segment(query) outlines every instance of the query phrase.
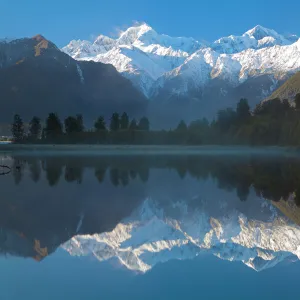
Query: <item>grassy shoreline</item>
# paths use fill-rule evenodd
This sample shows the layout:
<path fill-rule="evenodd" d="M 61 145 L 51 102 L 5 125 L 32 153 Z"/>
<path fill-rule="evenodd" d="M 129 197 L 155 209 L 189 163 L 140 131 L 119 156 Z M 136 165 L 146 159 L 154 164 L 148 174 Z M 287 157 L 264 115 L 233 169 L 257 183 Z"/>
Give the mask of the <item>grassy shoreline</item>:
<path fill-rule="evenodd" d="M 298 156 L 300 153 L 300 149 L 296 147 L 290 147 L 268 146 L 261 147 L 241 146 L 228 146 L 206 145 L 202 146 L 168 145 L 86 145 L 61 145 L 63 144 L 55 145 L 46 144 L 42 145 L 38 144 L 5 144 L 0 146 L 0 153 L 10 153 L 14 154 L 18 153 L 30 155 L 43 154 L 65 154 L 70 155 L 74 154 L 97 155 L 122 155 L 126 154 L 131 155 L 169 155 L 173 154 L 180 155 L 256 155 L 289 155 L 293 154 Z"/>

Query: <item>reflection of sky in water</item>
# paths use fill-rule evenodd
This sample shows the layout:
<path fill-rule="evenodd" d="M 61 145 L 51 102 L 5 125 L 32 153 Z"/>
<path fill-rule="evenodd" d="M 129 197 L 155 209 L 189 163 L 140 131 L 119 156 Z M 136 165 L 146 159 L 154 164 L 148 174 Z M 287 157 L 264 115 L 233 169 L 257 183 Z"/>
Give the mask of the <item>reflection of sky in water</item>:
<path fill-rule="evenodd" d="M 287 264 L 258 273 L 237 263 L 220 260 L 211 256 L 204 256 L 193 260 L 179 261 L 172 261 L 159 265 L 151 271 L 141 276 L 137 276 L 123 269 L 118 268 L 106 263 L 99 264 L 88 258 L 76 258 L 69 256 L 63 250 L 58 250 L 50 257 L 39 264 L 27 259 L 0 259 L 1 269 L 0 273 L 1 287 L 0 295 L 2 299 L 42 299 L 49 300 L 56 299 L 60 300 L 69 299 L 79 300 L 84 299 L 94 300 L 101 299 L 221 299 L 297 299 L 298 295 L 297 287 L 299 276 L 299 263 Z"/>
<path fill-rule="evenodd" d="M 150 168 L 149 173 L 140 171 L 140 176 L 133 173 L 127 178 L 124 165 L 120 163 L 119 169 L 115 166 L 113 172 L 103 170 L 92 163 L 86 166 L 83 158 L 80 162 L 85 167 L 82 171 L 73 162 L 66 167 L 53 159 L 49 165 L 27 159 L 25 164 L 20 158 L 17 163 L 23 166 L 21 172 L 1 177 L 0 186 L 3 196 L 0 202 L 0 219 L 1 223 L 0 250 L 5 254 L 0 259 L 1 299 L 157 299 L 212 298 L 249 299 L 258 298 L 269 299 L 298 298 L 294 287 L 300 275 L 298 259 L 299 254 L 300 232 L 298 225 L 299 211 L 293 201 L 270 202 L 262 198 L 251 187 L 246 201 L 241 200 L 235 188 L 221 186 L 216 177 L 200 177 L 181 173 L 169 167 Z M 8 163 L 13 164 L 11 160 L 5 159 Z"/>

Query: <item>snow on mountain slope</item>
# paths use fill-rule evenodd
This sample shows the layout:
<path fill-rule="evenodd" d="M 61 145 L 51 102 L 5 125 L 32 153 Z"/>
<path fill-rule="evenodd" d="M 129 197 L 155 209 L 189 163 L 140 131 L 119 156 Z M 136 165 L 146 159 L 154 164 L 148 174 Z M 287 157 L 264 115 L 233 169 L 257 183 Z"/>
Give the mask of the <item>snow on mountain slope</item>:
<path fill-rule="evenodd" d="M 183 64 L 174 70 L 164 75 L 165 81 L 175 78 L 179 78 L 183 82 L 188 82 L 193 85 L 189 88 L 202 88 L 211 79 L 218 78 L 228 82 L 232 86 L 237 86 L 252 77 L 263 75 L 270 75 L 275 79 L 279 79 L 283 78 L 288 74 L 294 73 L 300 70 L 300 39 L 297 42 L 286 46 L 275 46 L 257 50 L 249 49 L 231 55 L 223 54 L 218 55 L 218 53 L 209 48 L 199 50 L 188 58 Z"/>
<path fill-rule="evenodd" d="M 212 44 L 212 48 L 216 51 L 222 53 L 231 54 L 240 52 L 249 49 L 259 49 L 277 45 L 288 45 L 298 40 L 297 39 L 296 36 L 285 37 L 285 36 L 278 34 L 275 30 L 265 28 L 259 25 L 258 25 L 251 29 L 246 32 L 241 36 L 236 36 L 232 35 L 228 37 L 224 37 L 216 41 Z"/>
<path fill-rule="evenodd" d="M 259 25 L 239 36 L 224 37 L 210 44 L 203 42 L 199 42 L 192 38 L 178 37 L 171 37 L 163 34 L 159 34 L 146 24 L 129 27 L 127 30 L 120 34 L 119 38 L 114 39 L 101 35 L 92 43 L 88 41 L 72 41 L 62 50 L 77 60 L 93 60 L 114 65 L 118 71 L 128 78 L 149 98 L 157 93 L 158 89 L 167 88 L 170 94 L 176 94 L 187 95 L 191 89 L 201 89 L 212 79 L 218 78 L 227 81 L 229 85 L 235 87 L 249 79 L 259 75 L 271 75 L 274 80 L 278 77 L 284 78 L 300 69 L 300 43 L 297 36 L 293 35 L 287 36 L 279 34 L 273 30 L 265 28 Z M 170 83 L 175 79 L 176 86 Z M 266 93 L 262 91 L 262 98 Z"/>
<path fill-rule="evenodd" d="M 159 207 L 154 201 L 147 199 L 130 217 L 122 221 L 110 232 L 99 234 L 79 236 L 74 237 L 62 246 L 66 250 L 72 255 L 94 255 L 100 262 L 116 257 L 122 265 L 131 270 L 145 273 L 159 263 L 166 262 L 173 259 L 192 259 L 203 253 L 210 253 L 222 259 L 241 262 L 255 270 L 260 271 L 274 266 L 283 260 L 290 259 L 296 260 L 300 258 L 300 228 L 284 217 L 267 201 L 262 200 L 259 209 L 269 216 L 267 220 L 248 219 L 247 216 L 235 209 L 228 208 L 225 201 L 219 205 L 218 217 L 213 215 L 205 205 L 201 208 L 190 210 L 185 202 L 178 202 L 167 208 Z"/>
<path fill-rule="evenodd" d="M 145 95 L 150 96 L 149 92 L 155 80 L 156 80 L 166 72 L 170 71 L 184 62 L 185 58 L 203 45 L 191 38 L 175 38 L 164 35 L 160 35 L 153 30 L 150 26 L 143 24 L 142 25 L 131 27 L 121 34 L 118 39 L 112 39 L 108 37 L 100 36 L 92 43 L 88 41 L 72 41 L 65 47 L 62 50 L 74 58 L 80 60 L 92 60 L 105 63 L 109 63 L 115 66 L 118 71 L 128 78 L 132 79 L 133 83 L 144 92 Z"/>

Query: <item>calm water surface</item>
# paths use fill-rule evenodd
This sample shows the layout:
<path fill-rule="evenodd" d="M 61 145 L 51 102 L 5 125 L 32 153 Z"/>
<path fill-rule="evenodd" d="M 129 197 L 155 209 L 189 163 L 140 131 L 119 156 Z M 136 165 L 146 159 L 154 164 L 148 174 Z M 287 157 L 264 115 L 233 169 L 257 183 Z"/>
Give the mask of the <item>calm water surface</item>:
<path fill-rule="evenodd" d="M 74 300 L 115 299 L 299 299 L 300 257 L 300 158 L 245 156 L 122 156 L 101 157 L 48 155 L 44 156 L 0 155 L 0 165 L 8 165 L 12 172 L 0 177 L 0 299 L 7 300 L 26 299 L 70 299 Z M 7 173 L 0 167 L 0 173 Z"/>

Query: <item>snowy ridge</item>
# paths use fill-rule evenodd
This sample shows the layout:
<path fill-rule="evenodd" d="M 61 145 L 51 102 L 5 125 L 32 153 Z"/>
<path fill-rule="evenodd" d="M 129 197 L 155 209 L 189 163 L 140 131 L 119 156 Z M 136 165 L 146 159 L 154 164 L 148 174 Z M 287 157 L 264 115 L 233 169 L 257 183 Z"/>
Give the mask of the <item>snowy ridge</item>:
<path fill-rule="evenodd" d="M 151 269 L 158 263 L 162 263 L 174 259 L 192 259 L 203 253 L 210 253 L 222 259 L 230 261 L 240 261 L 257 272 L 272 267 L 284 260 L 296 260 L 300 258 L 300 228 L 283 217 L 269 202 L 262 200 L 260 210 L 265 210 L 269 218 L 268 222 L 248 218 L 237 210 L 227 210 L 225 202 L 219 204 L 223 217 L 212 217 L 203 205 L 203 209 L 189 210 L 187 205 L 183 202 L 178 202 L 165 209 L 158 207 L 154 201 L 147 199 L 130 217 L 122 221 L 110 232 L 92 235 L 76 236 L 62 246 L 66 250 L 72 255 L 78 256 L 94 255 L 100 262 L 113 258 L 117 258 L 121 264 L 130 270 L 144 273 Z"/>
<path fill-rule="evenodd" d="M 229 85 L 235 87 L 253 77 L 261 75 L 270 75 L 273 80 L 281 79 L 300 70 L 300 42 L 298 37 L 294 35 L 285 36 L 278 34 L 275 30 L 265 28 L 259 25 L 239 36 L 230 36 L 221 38 L 213 43 L 199 42 L 192 38 L 180 37 L 171 37 L 163 34 L 159 34 L 146 24 L 129 27 L 127 30 L 120 34 L 119 38 L 115 39 L 101 35 L 93 42 L 87 41 L 72 41 L 66 46 L 62 50 L 77 60 L 92 60 L 114 65 L 118 71 L 128 78 L 149 98 L 156 94 L 157 90 L 168 86 L 169 82 L 176 79 L 177 86 L 170 89 L 169 93 L 187 95 L 190 89 L 201 89 L 212 79 L 218 78 L 227 81 Z M 262 97 L 267 93 L 262 91 Z"/>

